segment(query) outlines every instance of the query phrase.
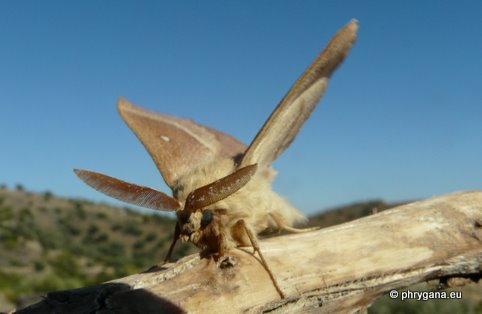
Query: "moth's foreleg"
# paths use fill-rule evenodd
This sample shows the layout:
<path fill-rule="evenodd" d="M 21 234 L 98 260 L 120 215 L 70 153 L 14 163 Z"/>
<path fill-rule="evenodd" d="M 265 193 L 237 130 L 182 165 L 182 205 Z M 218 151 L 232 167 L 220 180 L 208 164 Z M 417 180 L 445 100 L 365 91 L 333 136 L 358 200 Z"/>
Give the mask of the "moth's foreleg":
<path fill-rule="evenodd" d="M 246 233 L 249 239 L 254 250 L 254 252 L 258 252 L 258 256 L 259 255 L 262 262 L 263 267 L 265 268 L 269 275 L 277 291 L 281 297 L 281 298 L 285 298 L 286 296 L 285 295 L 280 288 L 277 282 L 266 261 L 262 253 L 261 252 L 255 233 L 249 228 L 243 219 L 241 219 L 235 224 L 235 228 L 242 228 Z"/>
<path fill-rule="evenodd" d="M 178 223 L 176 223 L 176 225 L 174 233 L 173 240 L 170 246 L 167 254 L 163 262 L 160 263 L 160 265 L 163 265 L 169 262 L 171 256 L 176 243 L 179 238 L 180 234 L 180 228 Z"/>

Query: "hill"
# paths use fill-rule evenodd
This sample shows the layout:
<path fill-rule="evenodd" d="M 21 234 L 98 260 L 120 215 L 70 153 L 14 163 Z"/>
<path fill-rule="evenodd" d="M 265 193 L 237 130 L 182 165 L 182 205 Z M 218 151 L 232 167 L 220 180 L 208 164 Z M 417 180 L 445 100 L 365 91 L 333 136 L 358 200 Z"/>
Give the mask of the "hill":
<path fill-rule="evenodd" d="M 325 210 L 309 217 L 308 226 L 314 226 L 327 227 L 356 219 L 370 215 L 375 212 L 379 212 L 391 208 L 401 205 L 408 202 L 390 203 L 386 203 L 381 200 L 371 200 L 369 201 L 352 203 L 352 204 L 341 206 Z"/>

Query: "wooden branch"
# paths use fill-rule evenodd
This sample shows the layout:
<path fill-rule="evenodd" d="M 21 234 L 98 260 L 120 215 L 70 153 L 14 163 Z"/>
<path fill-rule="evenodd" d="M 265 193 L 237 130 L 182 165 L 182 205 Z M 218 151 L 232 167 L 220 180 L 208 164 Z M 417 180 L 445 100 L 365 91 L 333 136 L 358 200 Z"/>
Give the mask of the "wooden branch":
<path fill-rule="evenodd" d="M 191 313 L 260 312 L 353 312 L 369 305 L 379 296 L 389 290 L 436 278 L 448 284 L 451 277 L 463 277 L 478 280 L 482 275 L 482 190 L 450 194 L 402 206 L 374 215 L 332 227 L 313 232 L 275 237 L 260 242 L 261 249 L 287 298 L 281 300 L 258 257 L 253 257 L 251 248 L 234 249 L 224 258 L 218 261 L 193 255 L 184 258 L 159 270 L 137 274 L 92 287 L 49 293 L 43 301 L 18 312 L 23 313 L 63 312 L 70 313 L 144 313 L 187 312 Z"/>

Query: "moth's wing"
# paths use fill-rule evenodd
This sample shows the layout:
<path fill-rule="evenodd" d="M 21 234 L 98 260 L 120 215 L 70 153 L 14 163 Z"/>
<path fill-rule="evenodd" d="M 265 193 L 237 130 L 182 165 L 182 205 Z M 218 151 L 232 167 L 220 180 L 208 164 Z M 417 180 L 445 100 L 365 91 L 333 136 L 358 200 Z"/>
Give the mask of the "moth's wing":
<path fill-rule="evenodd" d="M 181 177 L 193 168 L 203 163 L 222 158 L 238 158 L 246 151 L 246 146 L 234 138 L 217 130 L 203 126 L 190 120 L 152 112 L 132 104 L 120 97 L 118 104 L 118 110 L 123 119 L 136 135 L 146 148 L 167 184 L 172 188 L 178 178 Z"/>
<path fill-rule="evenodd" d="M 355 40 L 358 26 L 356 20 L 352 20 L 336 34 L 325 48 L 303 74 L 295 83 L 285 96 L 258 133 L 244 155 L 238 168 L 257 163 L 260 167 L 267 166 L 274 160 L 288 147 L 312 112 L 322 96 L 327 86 L 328 79 L 337 67 L 344 60 Z"/>
<path fill-rule="evenodd" d="M 74 169 L 74 171 L 80 179 L 93 188 L 109 196 L 128 203 L 158 210 L 168 211 L 177 210 L 180 206 L 178 201 L 164 193 L 148 187 L 141 186 L 114 178 L 104 174 L 86 170 Z"/>

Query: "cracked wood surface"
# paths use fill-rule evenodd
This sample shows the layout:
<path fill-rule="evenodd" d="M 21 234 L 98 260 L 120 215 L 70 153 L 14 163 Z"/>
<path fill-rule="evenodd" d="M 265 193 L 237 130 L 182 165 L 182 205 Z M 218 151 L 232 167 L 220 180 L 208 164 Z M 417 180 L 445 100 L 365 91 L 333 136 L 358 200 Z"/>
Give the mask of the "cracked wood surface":
<path fill-rule="evenodd" d="M 50 293 L 43 301 L 18 312 L 23 313 L 65 312 L 74 313 L 172 313 L 215 313 L 238 312 L 251 313 L 266 312 L 275 313 L 316 312 L 353 312 L 365 308 L 383 293 L 393 289 L 432 279 L 439 279 L 446 284 L 452 278 L 462 277 L 478 280 L 482 275 L 482 191 L 468 191 L 449 194 L 405 205 L 354 221 L 312 232 L 280 236 L 260 241 L 262 251 L 287 298 L 281 300 L 268 275 L 257 257 L 252 255 L 252 248 L 240 248 L 229 251 L 225 257 L 218 261 L 202 258 L 197 254 L 186 257 L 161 269 L 133 275 L 96 286 Z"/>

